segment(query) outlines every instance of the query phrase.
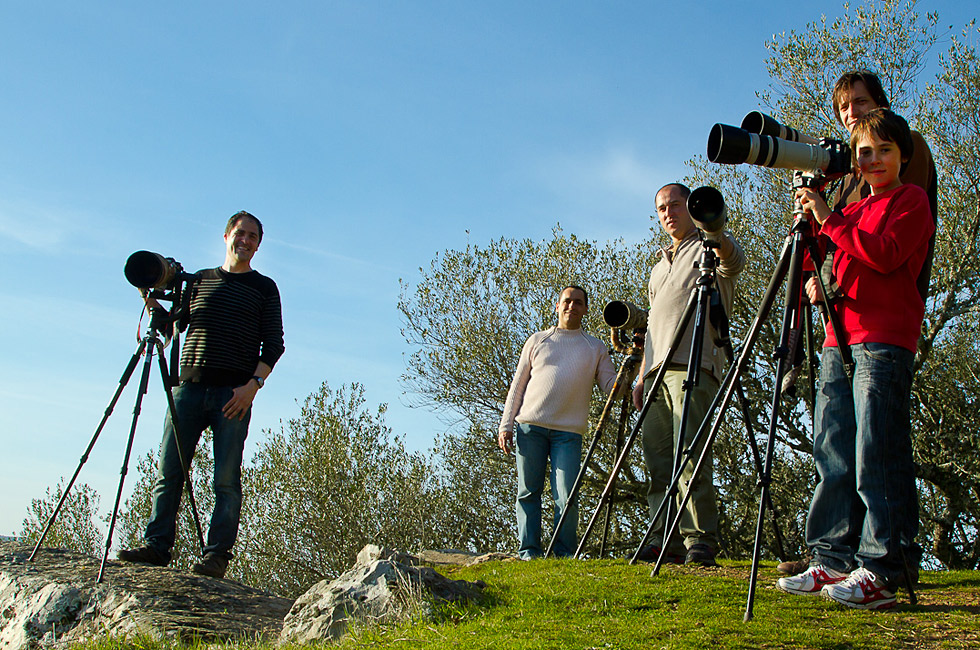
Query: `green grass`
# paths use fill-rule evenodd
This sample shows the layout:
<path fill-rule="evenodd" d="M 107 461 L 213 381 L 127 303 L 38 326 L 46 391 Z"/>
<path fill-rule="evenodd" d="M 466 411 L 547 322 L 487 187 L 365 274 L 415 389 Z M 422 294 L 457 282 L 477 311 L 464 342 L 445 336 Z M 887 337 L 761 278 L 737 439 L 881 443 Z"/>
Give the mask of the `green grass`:
<path fill-rule="evenodd" d="M 724 562 L 716 570 L 665 566 L 657 577 L 650 578 L 651 565 L 630 566 L 623 560 L 580 561 L 547 560 L 530 562 L 492 562 L 468 568 L 438 569 L 453 579 L 482 580 L 487 584 L 483 603 L 440 606 L 435 617 L 379 627 L 360 627 L 333 648 L 382 648 L 605 649 L 662 648 L 751 649 L 980 648 L 980 572 L 924 572 L 917 593 L 920 602 L 913 607 L 901 591 L 897 608 L 882 612 L 851 611 L 818 597 L 793 596 L 777 591 L 774 585 L 778 575 L 770 565 L 761 568 L 754 604 L 754 619 L 743 622 L 748 592 L 749 565 L 745 562 Z M 273 645 L 154 642 L 145 639 L 126 642 L 108 639 L 85 646 L 91 650 L 208 650 L 235 647 L 272 650 Z"/>
<path fill-rule="evenodd" d="M 910 606 L 903 591 L 896 609 L 882 612 L 851 611 L 818 597 L 791 596 L 775 589 L 776 572 L 770 567 L 761 568 L 751 622 L 743 622 L 748 594 L 749 563 L 724 563 L 718 570 L 665 566 L 657 577 L 650 578 L 650 565 L 629 566 L 625 561 L 550 561 L 494 563 L 446 572 L 452 578 L 487 582 L 487 601 L 479 606 L 441 608 L 440 620 L 358 631 L 340 645 L 344 648 L 413 648 L 421 645 L 444 648 L 578 648 L 582 649 L 681 648 L 972 648 L 980 645 L 980 578 L 975 572 L 925 573 L 918 591 L 919 605 Z"/>

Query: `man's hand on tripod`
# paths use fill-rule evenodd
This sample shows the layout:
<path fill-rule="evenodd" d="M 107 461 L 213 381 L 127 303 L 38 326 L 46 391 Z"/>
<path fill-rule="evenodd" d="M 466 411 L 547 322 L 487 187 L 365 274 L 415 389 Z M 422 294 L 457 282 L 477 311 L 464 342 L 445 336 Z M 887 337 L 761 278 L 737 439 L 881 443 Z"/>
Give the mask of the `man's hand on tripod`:
<path fill-rule="evenodd" d="M 501 431 L 498 435 L 498 445 L 502 451 L 508 454 L 512 454 L 514 447 L 514 436 L 513 431 Z"/>

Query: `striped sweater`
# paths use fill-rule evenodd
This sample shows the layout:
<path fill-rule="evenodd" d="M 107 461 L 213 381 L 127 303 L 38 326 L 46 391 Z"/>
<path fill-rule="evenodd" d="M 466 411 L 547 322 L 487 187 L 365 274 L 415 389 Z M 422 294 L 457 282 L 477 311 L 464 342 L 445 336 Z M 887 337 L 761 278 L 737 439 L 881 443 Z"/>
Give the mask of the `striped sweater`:
<path fill-rule="evenodd" d="M 198 271 L 199 280 L 191 286 L 189 323 L 182 349 L 180 380 L 198 381 L 215 386 L 238 386 L 247 382 L 253 375 L 259 360 L 273 367 L 284 351 L 282 316 L 279 292 L 273 280 L 253 270 L 245 273 L 231 273 L 219 268 Z"/>

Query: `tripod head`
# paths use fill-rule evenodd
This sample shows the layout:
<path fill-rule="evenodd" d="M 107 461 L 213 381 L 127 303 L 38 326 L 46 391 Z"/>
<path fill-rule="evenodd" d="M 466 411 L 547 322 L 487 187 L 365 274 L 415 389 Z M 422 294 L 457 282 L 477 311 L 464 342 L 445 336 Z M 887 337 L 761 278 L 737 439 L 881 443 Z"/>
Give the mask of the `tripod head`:
<path fill-rule="evenodd" d="M 179 357 L 180 351 L 179 334 L 187 329 L 189 322 L 191 286 L 200 279 L 197 274 L 189 274 L 179 270 L 170 281 L 167 287 L 160 289 L 139 288 L 151 318 L 144 338 L 157 339 L 162 338 L 166 341 L 172 341 L 169 384 L 175 387 L 179 382 Z M 171 303 L 171 309 L 166 309 L 160 304 L 161 300 Z"/>

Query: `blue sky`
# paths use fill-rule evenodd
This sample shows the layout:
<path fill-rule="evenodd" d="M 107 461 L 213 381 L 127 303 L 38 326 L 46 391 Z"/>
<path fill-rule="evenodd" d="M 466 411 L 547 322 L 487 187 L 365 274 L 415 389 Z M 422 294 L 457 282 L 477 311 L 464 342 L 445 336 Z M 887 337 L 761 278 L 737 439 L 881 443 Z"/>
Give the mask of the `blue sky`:
<path fill-rule="evenodd" d="M 556 225 L 587 239 L 644 238 L 656 188 L 686 175 L 685 161 L 702 153 L 713 122 L 738 123 L 767 84 L 764 43 L 776 32 L 802 29 L 820 15 L 803 2 L 779 6 L 764 2 L 675 4 L 612 2 L 177 2 L 155 5 L 95 2 L 3 2 L 0 14 L 0 336 L 6 343 L 0 358 L 0 535 L 18 531 L 30 500 L 73 472 L 138 342 L 141 302 L 121 272 L 128 254 L 145 248 L 176 258 L 191 271 L 223 262 L 223 222 L 243 208 L 262 218 L 267 232 L 253 266 L 277 281 L 282 296 L 287 351 L 255 403 L 249 446 L 299 412 L 298 403 L 322 384 L 363 383 L 370 407 L 388 403 L 386 423 L 421 450 L 448 425 L 428 411 L 410 408 L 398 379 L 410 351 L 399 332 L 399 278 L 412 283 L 438 252 L 506 237 L 544 239 Z M 134 376 L 79 478 L 99 490 L 106 509 L 114 497 L 138 384 Z M 155 367 L 135 438 L 134 459 L 158 444 L 165 406 Z M 957 32 L 970 17 L 965 7 L 946 1 L 920 3 L 920 12 L 936 9 Z M 842 5 L 822 7 L 837 16 Z"/>

